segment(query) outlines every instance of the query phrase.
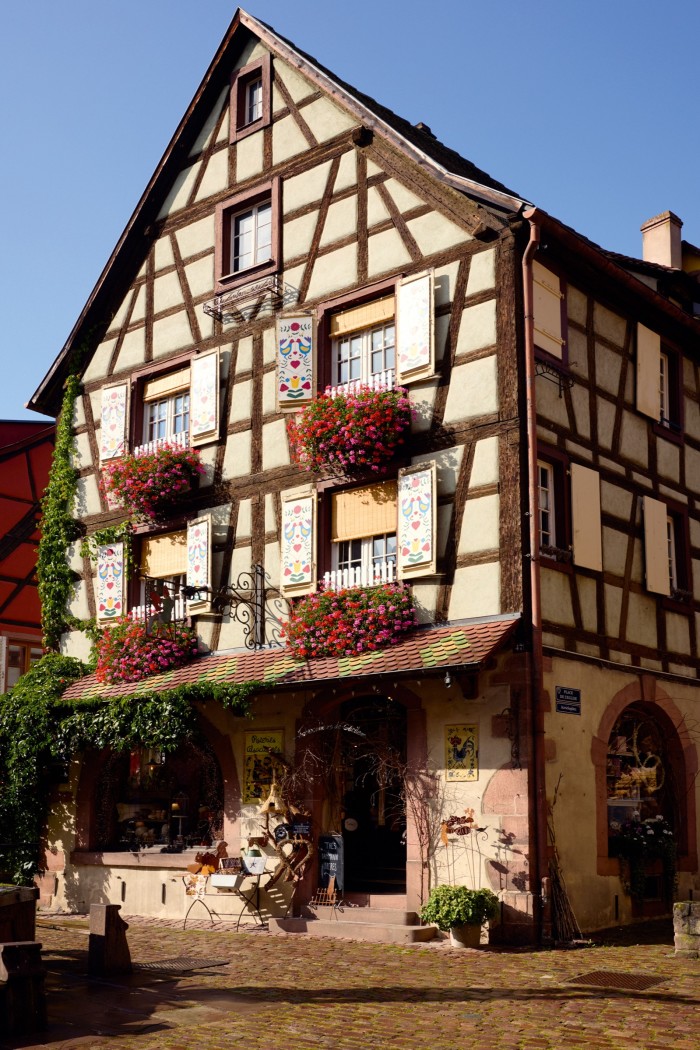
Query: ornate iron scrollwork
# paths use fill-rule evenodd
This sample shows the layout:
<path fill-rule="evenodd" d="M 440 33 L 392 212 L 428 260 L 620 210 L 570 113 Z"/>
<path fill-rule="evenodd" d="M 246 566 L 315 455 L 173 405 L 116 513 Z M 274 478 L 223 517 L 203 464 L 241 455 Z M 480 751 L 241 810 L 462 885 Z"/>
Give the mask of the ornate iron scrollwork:
<path fill-rule="evenodd" d="M 289 603 L 277 588 L 271 586 L 270 579 L 261 564 L 255 564 L 250 572 L 240 572 L 234 583 L 214 593 L 208 588 L 183 587 L 182 593 L 188 600 L 207 597 L 215 611 L 230 618 L 243 626 L 246 648 L 253 649 L 280 647 L 284 644 L 281 633 L 282 628 L 289 615 Z"/>
<path fill-rule="evenodd" d="M 223 323 L 244 324 L 263 316 L 270 315 L 286 307 L 296 304 L 299 298 L 299 289 L 285 283 L 277 276 L 273 275 L 218 295 L 211 301 L 204 303 L 204 312 Z"/>

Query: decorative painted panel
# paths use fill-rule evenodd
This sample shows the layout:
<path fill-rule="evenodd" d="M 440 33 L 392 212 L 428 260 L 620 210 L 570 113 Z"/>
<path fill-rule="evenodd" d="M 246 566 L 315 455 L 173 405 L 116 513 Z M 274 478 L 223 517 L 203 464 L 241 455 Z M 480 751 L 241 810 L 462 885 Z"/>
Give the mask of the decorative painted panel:
<path fill-rule="evenodd" d="M 446 778 L 447 782 L 466 781 L 477 781 L 479 776 L 478 753 L 478 724 L 473 724 L 445 725 L 445 758 Z"/>
<path fill-rule="evenodd" d="M 206 516 L 188 523 L 187 530 L 187 558 L 186 583 L 188 587 L 202 588 L 202 594 L 187 602 L 188 610 L 204 611 L 210 607 L 210 596 L 203 590 L 211 587 L 211 518 Z"/>
<path fill-rule="evenodd" d="M 398 568 L 400 578 L 433 574 L 435 569 L 436 509 L 436 464 L 432 462 L 400 471 L 398 484 L 397 531 Z"/>
<path fill-rule="evenodd" d="M 219 362 L 218 351 L 193 357 L 191 362 L 190 413 L 190 439 L 192 445 L 203 444 L 217 439 L 219 426 Z"/>
<path fill-rule="evenodd" d="M 281 589 L 284 594 L 296 595 L 312 593 L 316 588 L 316 494 L 308 492 L 282 494 Z"/>
<path fill-rule="evenodd" d="M 295 316 L 279 317 L 277 324 L 277 401 L 279 409 L 294 408 L 304 405 L 312 399 L 314 394 L 314 318 L 308 314 L 300 314 Z"/>
<path fill-rule="evenodd" d="M 96 600 L 98 621 L 105 623 L 115 620 L 123 615 L 124 567 L 124 544 L 120 542 L 109 545 L 98 546 L 97 569 L 97 589 Z"/>
<path fill-rule="evenodd" d="M 102 394 L 100 442 L 100 458 L 101 462 L 124 456 L 126 449 L 127 397 L 127 384 L 122 384 L 103 389 Z"/>
<path fill-rule="evenodd" d="M 427 377 L 434 373 L 434 276 L 432 271 L 398 281 L 396 291 L 396 335 L 397 379 L 399 383 L 406 383 Z"/>

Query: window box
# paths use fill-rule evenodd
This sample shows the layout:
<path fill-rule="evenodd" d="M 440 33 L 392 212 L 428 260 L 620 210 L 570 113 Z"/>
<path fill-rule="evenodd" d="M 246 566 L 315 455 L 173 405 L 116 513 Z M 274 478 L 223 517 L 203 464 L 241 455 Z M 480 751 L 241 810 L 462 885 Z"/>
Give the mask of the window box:
<path fill-rule="evenodd" d="M 155 674 L 159 674 L 188 662 L 198 654 L 197 636 L 193 628 L 180 624 L 147 624 L 127 618 L 119 620 L 101 634 L 95 645 L 97 660 L 95 672 L 98 681 L 106 683 L 136 682 Z"/>
<path fill-rule="evenodd" d="M 170 513 L 173 506 L 189 492 L 194 482 L 203 471 L 198 450 L 189 448 L 183 449 L 164 444 L 153 452 L 124 456 L 106 467 L 103 476 L 108 497 L 116 504 L 129 509 L 143 520 L 156 520 Z"/>

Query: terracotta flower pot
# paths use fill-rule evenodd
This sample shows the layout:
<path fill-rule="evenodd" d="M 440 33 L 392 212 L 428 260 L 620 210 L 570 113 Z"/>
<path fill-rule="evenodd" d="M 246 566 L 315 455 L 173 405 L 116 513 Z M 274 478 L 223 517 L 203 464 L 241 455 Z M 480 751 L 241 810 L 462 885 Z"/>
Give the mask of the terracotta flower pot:
<path fill-rule="evenodd" d="M 450 946 L 456 948 L 479 948 L 481 939 L 481 924 L 466 924 L 450 928 Z"/>

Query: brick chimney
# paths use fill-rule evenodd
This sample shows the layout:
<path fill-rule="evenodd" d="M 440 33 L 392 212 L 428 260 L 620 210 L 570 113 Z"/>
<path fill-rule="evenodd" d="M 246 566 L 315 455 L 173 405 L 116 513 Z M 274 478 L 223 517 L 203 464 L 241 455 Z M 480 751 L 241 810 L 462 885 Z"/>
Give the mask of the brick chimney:
<path fill-rule="evenodd" d="M 666 211 L 646 221 L 641 228 L 643 243 L 642 257 L 644 261 L 660 264 L 680 269 L 682 264 L 681 229 L 683 224 L 681 219 L 670 211 Z"/>

